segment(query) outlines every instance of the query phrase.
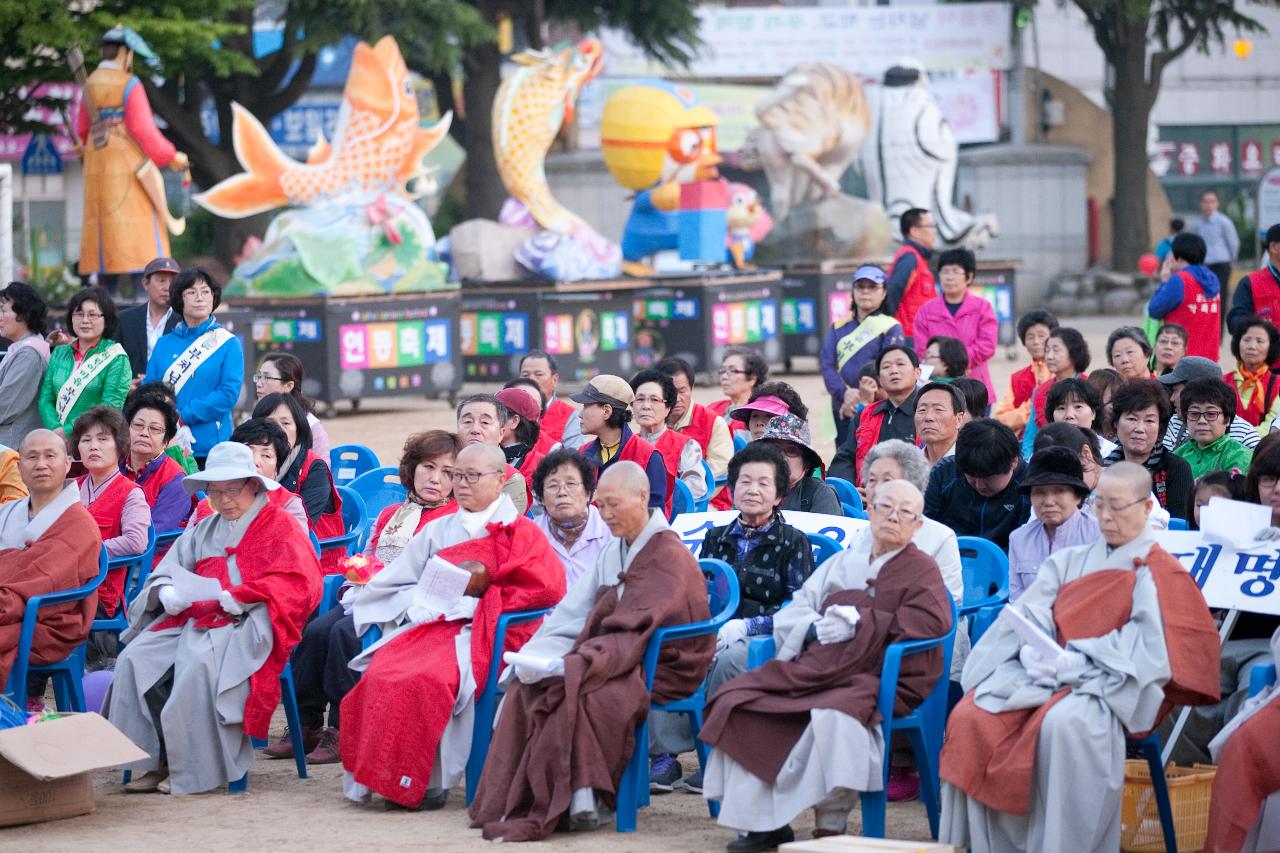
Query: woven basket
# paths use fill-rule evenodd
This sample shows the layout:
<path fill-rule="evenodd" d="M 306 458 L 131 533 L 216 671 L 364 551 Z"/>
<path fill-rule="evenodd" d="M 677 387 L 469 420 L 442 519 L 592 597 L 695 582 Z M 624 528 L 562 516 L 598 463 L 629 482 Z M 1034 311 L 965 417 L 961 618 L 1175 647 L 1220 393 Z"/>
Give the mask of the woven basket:
<path fill-rule="evenodd" d="M 1211 788 L 1216 772 L 1215 766 L 1197 764 L 1189 768 L 1170 766 L 1166 768 L 1166 780 L 1179 851 L 1185 853 L 1202 850 L 1207 833 Z M 1121 850 L 1125 853 L 1163 853 L 1165 846 L 1156 799 L 1152 788 L 1149 766 L 1144 760 L 1127 760 L 1126 764 L 1122 816 Z"/>

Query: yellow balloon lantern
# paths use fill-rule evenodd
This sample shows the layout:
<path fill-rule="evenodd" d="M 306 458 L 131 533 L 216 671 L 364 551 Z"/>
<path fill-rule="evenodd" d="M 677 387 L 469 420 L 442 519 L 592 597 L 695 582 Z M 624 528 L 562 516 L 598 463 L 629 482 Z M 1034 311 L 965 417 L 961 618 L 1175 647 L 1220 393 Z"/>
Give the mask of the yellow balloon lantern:
<path fill-rule="evenodd" d="M 1234 41 L 1233 46 L 1233 51 L 1238 58 L 1243 60 L 1248 58 L 1251 54 L 1253 49 L 1253 44 L 1251 40 L 1242 38 Z"/>

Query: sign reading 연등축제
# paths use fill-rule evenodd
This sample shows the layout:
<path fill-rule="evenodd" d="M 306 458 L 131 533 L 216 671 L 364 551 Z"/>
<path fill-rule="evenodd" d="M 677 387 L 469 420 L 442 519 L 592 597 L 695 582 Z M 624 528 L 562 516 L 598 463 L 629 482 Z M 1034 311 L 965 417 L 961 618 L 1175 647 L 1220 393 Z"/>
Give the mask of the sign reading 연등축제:
<path fill-rule="evenodd" d="M 1156 541 L 1179 560 L 1192 576 L 1210 607 L 1276 615 L 1280 615 L 1280 542 L 1260 542 L 1248 550 L 1235 550 L 1228 546 L 1206 542 L 1201 531 L 1161 531 L 1156 533 Z"/>
<path fill-rule="evenodd" d="M 854 536 L 869 526 L 869 521 L 840 516 L 784 510 L 782 514 L 786 522 L 804 533 L 820 533 L 836 541 L 842 549 L 848 547 Z M 697 513 L 685 513 L 677 516 L 671 523 L 671 528 L 679 535 L 686 546 L 697 556 L 706 533 L 713 528 L 728 525 L 739 516 L 737 510 Z"/>

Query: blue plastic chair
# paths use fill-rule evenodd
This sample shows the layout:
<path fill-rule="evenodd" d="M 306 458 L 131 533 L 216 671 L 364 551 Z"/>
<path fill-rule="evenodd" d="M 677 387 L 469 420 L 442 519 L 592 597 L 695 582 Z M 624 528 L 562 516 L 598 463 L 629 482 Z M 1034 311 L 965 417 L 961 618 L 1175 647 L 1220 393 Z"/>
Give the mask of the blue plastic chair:
<path fill-rule="evenodd" d="M 1185 531 L 1189 529 L 1188 522 L 1184 519 L 1173 517 L 1169 518 L 1167 529 L 1171 531 Z"/>
<path fill-rule="evenodd" d="M 180 538 L 183 534 L 187 532 L 187 528 L 181 528 L 179 529 L 156 533 L 155 552 L 158 553 L 160 549 L 169 547 Z"/>
<path fill-rule="evenodd" d="M 1007 555 L 995 544 L 982 538 L 970 536 L 959 536 L 957 540 L 961 556 L 964 594 L 959 613 L 961 617 L 970 617 L 969 634 L 971 642 L 976 644 L 998 615 L 1000 610 L 1008 601 L 1008 585 L 1009 565 Z"/>
<path fill-rule="evenodd" d="M 48 593 L 29 598 L 25 607 L 17 650 L 5 690 L 6 695 L 21 709 L 25 710 L 27 701 L 27 674 L 46 675 L 53 679 L 57 709 L 62 712 L 86 712 L 86 704 L 83 691 L 84 665 L 86 648 L 83 642 L 65 659 L 47 664 L 34 664 L 30 662 L 31 648 L 40 608 L 70 602 L 83 600 L 96 591 L 105 578 L 109 567 L 105 548 L 100 546 L 99 570 L 96 576 L 83 586 L 67 591 Z"/>
<path fill-rule="evenodd" d="M 806 536 L 813 548 L 815 566 L 819 566 L 829 558 L 843 550 L 842 545 L 824 534 L 813 532 L 806 532 Z"/>
<path fill-rule="evenodd" d="M 361 475 L 349 484 L 348 488 L 360 495 L 365 505 L 368 518 L 374 520 L 385 507 L 405 501 L 406 490 L 400 481 L 398 468 L 390 467 L 382 467 Z"/>
<path fill-rule="evenodd" d="M 124 569 L 127 573 L 118 608 L 114 617 L 94 619 L 90 628 L 94 631 L 110 631 L 115 633 L 117 637 L 128 627 L 127 612 L 128 608 L 145 584 L 153 567 L 154 556 L 158 538 L 153 528 L 148 528 L 147 548 L 140 554 L 122 556 L 108 560 L 108 572 Z"/>
<path fill-rule="evenodd" d="M 338 605 L 338 598 L 340 589 L 346 581 L 345 576 L 341 574 L 329 574 L 323 578 L 323 592 L 321 602 L 316 613 L 322 614 L 327 612 Z"/>
<path fill-rule="evenodd" d="M 357 444 L 349 444 L 331 448 L 329 455 L 329 463 L 335 485 L 347 486 L 359 476 L 378 468 L 381 464 L 376 454 L 368 447 Z"/>
<path fill-rule="evenodd" d="M 706 490 L 702 498 L 695 501 L 695 512 L 706 512 L 709 508 L 709 502 L 713 494 L 721 484 L 715 478 L 708 462 L 704 458 L 701 463 L 703 470 Z"/>
<path fill-rule="evenodd" d="M 687 484 L 677 478 L 674 482 L 674 489 L 672 497 L 672 509 L 669 521 L 682 514 L 696 512 L 696 505 L 690 489 Z"/>
<path fill-rule="evenodd" d="M 957 620 L 957 609 L 951 601 L 951 629 L 941 637 L 890 644 L 886 650 L 882 666 L 877 706 L 881 716 L 885 752 L 883 757 L 884 787 L 879 792 L 861 792 L 862 824 L 861 834 L 866 837 L 884 838 L 887 803 L 886 794 L 890 764 L 892 732 L 905 732 L 910 740 L 921 781 L 920 792 L 928 813 L 932 836 L 937 839 L 939 828 L 940 802 L 939 758 L 943 740 L 949 685 L 948 681 Z M 938 647 L 944 651 L 941 675 L 924 701 L 911 712 L 901 717 L 893 715 L 902 657 Z M 773 637 L 755 639 L 748 647 L 748 669 L 757 668 L 777 654 Z"/>
<path fill-rule="evenodd" d="M 860 494 L 852 483 L 842 478 L 836 477 L 827 477 L 824 481 L 834 489 L 840 502 L 844 508 L 848 517 L 867 519 L 864 505 Z"/>
<path fill-rule="evenodd" d="M 733 448 L 735 454 L 745 448 L 748 442 L 747 435 L 738 430 L 733 436 Z"/>
<path fill-rule="evenodd" d="M 740 594 L 736 574 L 726 561 L 705 557 L 697 562 L 706 576 L 711 619 L 679 626 L 657 629 L 646 645 L 644 668 L 647 690 L 652 691 L 662 643 L 698 636 L 713 635 L 731 618 L 738 608 Z M 649 805 L 649 732 L 647 716 L 637 728 L 634 750 L 622 775 L 616 799 L 615 827 L 618 832 L 635 832 L 638 809 Z M 700 767 L 705 771 L 709 748 L 697 736 L 701 729 L 706 696 L 705 681 L 687 698 L 664 704 L 652 703 L 649 710 L 684 714 L 689 718 L 695 741 Z M 719 804 L 708 802 L 711 817 L 718 816 Z"/>
<path fill-rule="evenodd" d="M 1161 741 L 1158 734 L 1154 731 L 1141 738 L 1128 737 L 1128 744 L 1138 750 L 1143 759 L 1147 762 L 1164 840 L 1166 853 L 1177 853 L 1176 826 L 1173 819 L 1162 755 Z"/>
<path fill-rule="evenodd" d="M 1273 685 L 1277 682 L 1277 669 L 1275 664 L 1257 665 L 1251 671 L 1248 695 L 1252 697 L 1258 694 L 1267 687 Z"/>
<path fill-rule="evenodd" d="M 346 486 L 337 486 L 336 488 L 342 502 L 342 513 L 344 525 L 344 533 L 340 536 L 333 537 L 318 541 L 321 551 L 344 547 L 348 554 L 355 553 L 368 525 L 368 515 L 364 501 L 358 492 Z"/>

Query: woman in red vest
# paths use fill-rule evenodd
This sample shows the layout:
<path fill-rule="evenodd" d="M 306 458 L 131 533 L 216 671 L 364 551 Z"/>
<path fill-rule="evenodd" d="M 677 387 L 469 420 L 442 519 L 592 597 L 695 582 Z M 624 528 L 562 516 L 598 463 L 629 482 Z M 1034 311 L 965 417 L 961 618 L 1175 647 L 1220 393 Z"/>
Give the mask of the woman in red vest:
<path fill-rule="evenodd" d="M 146 548 L 151 515 L 141 488 L 120 472 L 120 461 L 127 449 L 125 421 L 119 410 L 97 405 L 77 418 L 72 429 L 70 442 L 86 472 L 78 481 L 81 500 L 97 524 L 109 558 L 141 554 Z M 122 568 L 110 571 L 98 590 L 99 611 L 105 616 L 113 616 L 120 606 L 127 570 Z"/>
<path fill-rule="evenodd" d="M 707 484 L 702 462 L 703 458 L 701 449 L 696 441 L 667 427 L 666 420 L 675 404 L 677 395 L 674 381 L 664 373 L 651 368 L 639 372 L 630 380 L 635 397 L 632 404 L 637 429 L 635 434 L 651 445 L 661 454 L 666 471 L 668 496 L 674 494 L 676 479 L 680 479 L 688 486 L 694 500 L 702 500 L 711 484 Z"/>
<path fill-rule="evenodd" d="M 632 418 L 630 408 L 635 396 L 629 384 L 618 376 L 604 374 L 594 377 L 583 390 L 570 398 L 582 405 L 582 433 L 596 437 L 580 449 L 581 454 L 595 466 L 598 475 L 617 461 L 624 460 L 635 462 L 645 471 L 650 484 L 648 506 L 662 510 L 670 516 L 670 498 L 667 489 L 667 471 L 662 455 L 656 448 L 634 435 L 628 425 Z"/>
<path fill-rule="evenodd" d="M 1237 396 L 1237 413 L 1254 426 L 1260 426 L 1263 434 L 1269 432 L 1276 413 L 1271 410 L 1280 394 L 1280 379 L 1270 366 L 1280 357 L 1280 331 L 1271 322 L 1255 315 L 1239 324 L 1232 336 L 1231 350 L 1237 361 L 1236 368 L 1224 375 L 1224 381 L 1235 389 Z"/>
<path fill-rule="evenodd" d="M 507 418 L 503 425 L 500 443 L 508 464 L 518 470 L 524 479 L 527 507 L 533 507 L 532 481 L 534 472 L 545 454 L 536 450 L 540 434 L 539 420 L 542 397 L 540 389 L 531 381 L 517 379 L 495 394 L 495 399 L 505 407 L 511 416 Z"/>
<path fill-rule="evenodd" d="M 300 497 L 306 510 L 312 532 L 321 540 L 341 536 L 345 531 L 342 515 L 342 501 L 334 485 L 328 465 L 311 450 L 311 435 L 304 408 L 291 394 L 275 393 L 264 396 L 255 406 L 252 416 L 267 418 L 275 422 L 284 432 L 290 443 L 290 453 L 279 465 L 279 482 L 284 488 Z M 345 555 L 345 548 L 333 548 L 322 553 L 321 565 L 327 573 L 337 571 L 339 562 Z"/>
<path fill-rule="evenodd" d="M 126 400 L 123 413 L 128 430 L 128 450 L 120 465 L 121 473 L 140 487 L 151 513 L 151 522 L 158 534 L 183 528 L 192 510 L 193 500 L 182 485 L 187 471 L 165 451 L 178 430 L 178 412 L 165 396 L 149 391 L 134 391 Z"/>

